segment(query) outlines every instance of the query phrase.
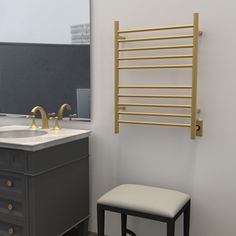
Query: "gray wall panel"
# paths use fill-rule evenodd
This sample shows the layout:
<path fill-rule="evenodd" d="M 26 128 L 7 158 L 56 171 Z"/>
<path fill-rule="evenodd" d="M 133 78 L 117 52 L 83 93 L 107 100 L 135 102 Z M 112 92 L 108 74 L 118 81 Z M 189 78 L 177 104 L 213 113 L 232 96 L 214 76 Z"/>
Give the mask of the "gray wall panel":
<path fill-rule="evenodd" d="M 62 45 L 40 44 L 22 44 L 0 43 L 0 112 L 3 113 L 24 114 L 28 114 L 32 107 L 39 104 L 45 108 L 48 112 L 55 112 L 61 104 L 66 103 L 72 104 L 73 112 L 76 112 L 76 88 L 90 88 L 90 45 Z"/>

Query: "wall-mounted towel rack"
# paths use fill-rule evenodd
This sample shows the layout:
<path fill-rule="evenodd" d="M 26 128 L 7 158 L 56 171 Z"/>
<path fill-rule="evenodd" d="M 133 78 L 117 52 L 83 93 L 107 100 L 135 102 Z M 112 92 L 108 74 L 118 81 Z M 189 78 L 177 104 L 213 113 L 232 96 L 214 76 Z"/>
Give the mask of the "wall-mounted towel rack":
<path fill-rule="evenodd" d="M 115 21 L 115 57 L 114 55 L 115 62 L 115 133 L 119 133 L 119 125 L 122 124 L 158 125 L 163 126 L 190 127 L 191 129 L 191 137 L 193 140 L 197 136 L 202 136 L 203 125 L 203 121 L 197 118 L 197 114 L 198 110 L 197 105 L 197 77 L 198 55 L 198 38 L 201 33 L 199 30 L 199 13 L 193 13 L 193 23 L 191 24 L 138 29 L 120 30 L 119 25 L 119 21 Z M 120 70 L 136 70 L 139 69 L 192 69 L 192 78 L 191 85 L 146 85 L 120 84 Z M 141 102 L 137 103 L 127 102 L 121 102 L 120 98 L 136 98 L 145 99 L 149 98 L 180 99 L 186 99 L 192 102 L 188 104 L 178 104 L 147 103 Z M 188 123 L 176 123 L 147 121 L 125 120 L 119 118 L 122 116 L 161 117 L 188 118 L 192 121 Z M 186 108 L 192 111 L 190 114 L 184 114 L 152 112 L 128 111 L 119 109 L 122 108 L 134 107 L 165 108 Z M 125 35 L 137 34 L 145 32 L 146 33 L 158 31 L 180 30 L 182 29 L 191 29 L 193 32 L 186 34 L 182 34 L 151 37 L 136 37 L 130 38 Z M 164 60 L 166 61 L 171 59 L 177 60 L 180 59 L 191 59 L 190 63 L 171 64 L 143 65 L 121 65 L 121 62 L 137 61 L 136 62 L 152 60 Z M 191 53 L 175 53 L 168 55 L 145 55 L 133 56 L 122 55 L 134 51 L 158 51 L 172 50 L 191 49 Z M 136 47 L 137 43 L 142 42 L 158 42 L 167 40 L 170 41 L 178 39 L 192 39 L 190 44 L 166 45 Z M 132 89 L 144 91 L 151 90 L 163 90 L 167 89 L 173 91 L 191 91 L 191 95 L 173 94 L 164 94 L 130 93 L 128 92 L 124 93 L 120 92 L 124 89 L 128 91 L 132 91 Z M 120 44 L 136 42 L 135 47 L 120 47 Z"/>

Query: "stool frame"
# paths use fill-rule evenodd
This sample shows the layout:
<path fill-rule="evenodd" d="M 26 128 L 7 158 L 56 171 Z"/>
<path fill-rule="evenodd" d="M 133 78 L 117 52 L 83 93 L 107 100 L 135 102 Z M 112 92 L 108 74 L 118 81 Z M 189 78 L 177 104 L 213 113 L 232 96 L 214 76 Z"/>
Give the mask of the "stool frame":
<path fill-rule="evenodd" d="M 127 228 L 127 215 L 143 218 L 149 219 L 153 220 L 167 223 L 167 236 L 174 236 L 175 234 L 175 222 L 182 213 L 183 213 L 184 219 L 184 232 L 184 236 L 189 236 L 190 224 L 190 216 L 191 200 L 189 200 L 179 211 L 173 218 L 166 217 L 158 215 L 140 212 L 138 211 L 132 210 L 101 204 L 97 203 L 97 218 L 98 236 L 104 236 L 105 230 L 105 211 L 109 211 L 119 213 L 121 214 L 121 228 L 122 236 L 126 236 L 128 234 L 132 236 L 136 236 L 136 234 Z"/>

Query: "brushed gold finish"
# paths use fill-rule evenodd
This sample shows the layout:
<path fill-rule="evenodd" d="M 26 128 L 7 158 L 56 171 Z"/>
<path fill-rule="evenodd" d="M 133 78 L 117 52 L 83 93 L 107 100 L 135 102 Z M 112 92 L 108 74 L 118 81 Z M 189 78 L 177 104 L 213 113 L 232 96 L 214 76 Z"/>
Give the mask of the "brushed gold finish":
<path fill-rule="evenodd" d="M 55 119 L 55 124 L 53 128 L 53 130 L 60 130 L 61 128 L 59 126 L 59 122 L 58 117 L 53 118 Z"/>
<path fill-rule="evenodd" d="M 119 59 L 118 61 L 119 55 L 119 41 L 118 43 L 119 37 L 119 21 L 115 21 L 114 24 L 114 95 L 115 113 L 115 125 L 114 130 L 115 128 L 115 133 L 119 133 L 119 122 L 118 124 L 119 114 L 118 116 L 119 109 L 118 102 L 119 104 L 119 99 L 118 95 L 119 91 L 118 87 L 119 83 Z"/>
<path fill-rule="evenodd" d="M 15 234 L 14 227 L 13 229 L 12 227 L 8 229 L 9 236 L 10 235 L 11 235 Z"/>
<path fill-rule="evenodd" d="M 133 60 L 148 60 L 163 59 L 171 59 L 186 58 L 192 58 L 192 55 L 190 54 L 184 54 L 182 55 L 172 55 L 156 56 L 147 56 L 131 57 L 119 57 L 118 61 Z"/>
<path fill-rule="evenodd" d="M 196 136 L 201 136 L 199 137 L 203 136 L 203 120 L 202 119 L 198 119 L 196 122 L 196 128 L 197 126 L 196 131 Z"/>
<path fill-rule="evenodd" d="M 178 39 L 189 38 L 193 38 L 193 34 L 188 34 L 184 35 L 179 35 L 167 36 L 153 37 L 137 38 L 121 39 L 119 41 L 120 43 L 131 42 L 138 42 L 147 41 L 164 40 Z"/>
<path fill-rule="evenodd" d="M 35 116 L 36 112 L 39 111 L 41 115 L 42 121 L 42 129 L 49 129 L 48 120 L 47 115 L 44 109 L 40 106 L 38 106 L 34 107 L 31 111 L 31 115 Z"/>
<path fill-rule="evenodd" d="M 7 208 L 10 212 L 11 211 L 14 209 L 13 204 L 9 203 L 7 206 Z"/>
<path fill-rule="evenodd" d="M 6 185 L 6 186 L 10 188 L 13 187 L 13 182 L 11 180 L 7 180 Z"/>
<path fill-rule="evenodd" d="M 167 39 L 165 40 L 172 39 L 176 39 L 189 38 L 193 38 L 193 34 L 188 34 L 184 35 L 178 35 L 168 36 L 152 37 L 136 38 L 128 38 L 124 36 L 119 35 L 119 40 L 120 44 L 122 42 L 129 42 L 146 41 L 158 40 L 162 40 Z M 201 36 L 203 35 L 203 31 L 199 31 L 199 34 L 197 35 Z"/>
<path fill-rule="evenodd" d="M 63 118 L 63 113 L 65 109 L 70 110 L 71 110 L 71 106 L 68 104 L 65 104 L 61 105 L 61 107 L 59 109 L 57 117 L 58 117 L 58 120 L 62 120 Z"/>
<path fill-rule="evenodd" d="M 151 28 L 133 29 L 125 30 L 120 30 L 119 33 L 134 33 L 141 32 L 152 31 L 165 30 L 180 29 L 193 28 L 193 24 L 187 24 L 183 25 L 179 25 L 171 26 L 155 27 Z"/>
<path fill-rule="evenodd" d="M 38 125 L 36 123 L 36 119 L 35 115 L 29 115 L 25 117 L 33 119 L 32 120 L 31 128 L 33 129 L 37 129 L 38 127 Z"/>
<path fill-rule="evenodd" d="M 120 52 L 133 51 L 148 50 L 156 50 L 171 49 L 178 49 L 189 48 L 193 48 L 193 45 L 191 44 L 188 44 L 184 45 L 178 45 L 162 46 L 155 46 L 143 47 L 127 48 L 119 48 L 118 51 Z"/>
<path fill-rule="evenodd" d="M 77 118 L 79 116 L 76 114 L 69 114 L 69 119 L 71 122 L 73 118 Z"/>
<path fill-rule="evenodd" d="M 117 121 L 120 123 L 127 124 L 136 124 L 151 125 L 167 126 L 185 127 L 191 127 L 191 124 L 175 123 L 158 122 L 154 122 L 138 121 L 132 121 L 122 120 Z"/>
<path fill-rule="evenodd" d="M 124 106 L 119 106 L 119 110 L 126 110 L 126 107 Z"/>
<path fill-rule="evenodd" d="M 121 40 L 125 40 L 126 38 L 126 37 L 119 35 L 119 39 Z"/>
<path fill-rule="evenodd" d="M 59 125 L 59 120 L 57 116 L 53 116 L 55 117 L 50 117 L 50 120 L 54 120 L 55 122 L 54 127 L 52 129 L 56 131 L 57 130 L 61 130 L 60 126 Z"/>
<path fill-rule="evenodd" d="M 155 65 L 139 66 L 122 66 L 117 69 L 123 70 L 126 69 L 166 69 L 170 68 L 168 69 L 175 68 L 192 68 L 192 64 L 184 64 L 180 65 Z"/>
<path fill-rule="evenodd" d="M 178 98 L 189 99 L 193 97 L 190 95 L 165 95 L 149 94 L 118 94 L 119 97 L 130 97 L 145 98 Z"/>
<path fill-rule="evenodd" d="M 55 117 L 56 115 L 56 113 L 54 112 L 52 113 L 48 113 L 47 116 L 48 114 L 48 119 L 52 117 Z"/>
<path fill-rule="evenodd" d="M 170 86 L 172 85 L 168 86 L 170 85 L 163 86 L 147 85 L 119 85 L 119 88 L 122 89 L 192 89 L 192 86 Z"/>
<path fill-rule="evenodd" d="M 198 44 L 199 26 L 199 14 L 194 12 L 193 17 L 194 26 L 193 31 L 194 35 L 193 40 L 193 46 L 194 44 L 192 55 L 193 53 L 192 65 L 193 63 L 192 74 L 192 87 L 193 85 L 192 94 L 192 109 L 191 132 L 191 138 L 194 139 L 195 139 L 196 135 L 196 128 L 197 110 L 197 83 L 198 57 Z"/>
<path fill-rule="evenodd" d="M 139 103 L 119 103 L 119 106 L 130 106 L 145 107 L 161 107 L 166 108 L 164 107 L 171 108 L 191 108 L 191 105 L 174 104 L 155 104 Z"/>
<path fill-rule="evenodd" d="M 135 115 L 140 116 L 153 116 L 168 117 L 174 117 L 187 118 L 191 118 L 191 115 L 189 114 L 176 114 L 160 113 L 144 112 L 119 112 L 119 115 L 132 115 L 137 116 Z"/>
<path fill-rule="evenodd" d="M 199 29 L 199 17 L 198 13 L 193 13 L 193 24 L 147 28 L 137 29 L 119 30 L 119 21 L 115 22 L 115 93 L 115 133 L 119 133 L 119 124 L 135 124 L 154 125 L 186 127 L 191 127 L 191 138 L 195 139 L 196 136 L 202 136 L 203 120 L 197 120 L 197 114 L 198 110 L 197 103 L 197 77 L 198 55 L 198 37 L 202 35 L 202 33 Z M 119 84 L 119 70 L 140 69 L 172 69 L 179 68 L 185 69 L 190 68 L 192 71 L 192 81 L 191 85 L 169 85 L 125 84 Z M 122 120 L 118 118 L 122 115 L 133 116 L 148 116 L 159 117 L 157 116 L 169 117 L 190 118 L 192 123 L 183 124 L 179 123 L 136 121 Z M 119 98 L 159 98 L 182 99 L 191 99 L 191 104 L 171 104 L 141 103 L 119 102 Z M 191 109 L 191 114 L 183 114 L 152 112 L 120 110 L 123 106 L 126 110 L 129 107 L 146 107 Z M 178 40 L 181 39 L 192 39 L 191 43 L 187 44 L 183 43 L 172 45 L 146 46 L 139 47 L 139 46 L 120 47 L 120 43 L 146 42 L 151 41 Z M 136 94 L 130 93 L 130 89 L 174 89 L 191 90 L 191 95 L 162 94 Z M 137 33 L 164 30 L 176 30 L 178 29 L 192 29 L 192 32 L 184 34 L 179 33 L 160 36 L 138 36 L 127 38 L 119 34 Z M 125 53 L 136 51 L 163 50 L 164 49 L 191 49 L 191 53 L 181 54 L 181 53 L 166 55 L 122 55 Z M 168 64 L 170 63 L 155 65 L 146 64 L 148 65 L 126 65 L 124 64 L 120 65 L 120 62 L 150 60 L 160 60 L 163 59 L 165 60 L 170 59 L 191 59 L 191 63 L 180 63 Z M 119 93 L 119 89 L 127 89 L 129 92 L 123 93 Z"/>

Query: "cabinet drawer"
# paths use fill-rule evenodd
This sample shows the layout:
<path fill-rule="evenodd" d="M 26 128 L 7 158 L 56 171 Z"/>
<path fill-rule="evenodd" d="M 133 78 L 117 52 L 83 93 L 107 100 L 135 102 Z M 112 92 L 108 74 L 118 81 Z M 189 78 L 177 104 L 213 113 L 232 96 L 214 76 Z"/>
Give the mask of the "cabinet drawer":
<path fill-rule="evenodd" d="M 14 174 L 8 174 L 4 172 L 0 172 L 0 189 L 1 197 L 10 196 L 15 197 L 13 196 L 19 197 L 19 196 L 24 194 L 25 190 L 25 185 L 24 181 L 23 176 L 18 175 Z"/>
<path fill-rule="evenodd" d="M 9 168 L 10 166 L 10 162 L 11 156 L 10 152 L 8 152 L 2 149 L 0 149 L 0 167 L 6 169 L 4 168 Z"/>
<path fill-rule="evenodd" d="M 88 137 L 83 139 L 66 143 L 53 147 L 48 148 L 34 152 L 29 152 L 27 158 L 28 156 L 28 161 L 27 166 L 28 170 L 27 173 L 34 176 L 51 170 L 60 167 L 58 166 L 63 166 L 68 165 L 68 164 L 82 159 L 88 157 L 89 152 L 88 149 Z"/>
<path fill-rule="evenodd" d="M 22 171 L 26 170 L 26 154 L 24 151 L 20 151 L 7 149 L 0 149 L 0 168 L 2 169 L 16 171 Z"/>
<path fill-rule="evenodd" d="M 24 230 L 23 226 L 18 225 L 5 222 L 0 220 L 0 235 L 3 236 L 25 236 Z"/>
<path fill-rule="evenodd" d="M 1 196 L 0 201 L 0 214 L 3 214 L 7 216 L 12 216 L 22 219 L 24 215 L 23 210 L 23 206 L 22 202 L 20 202 L 3 198 Z"/>

